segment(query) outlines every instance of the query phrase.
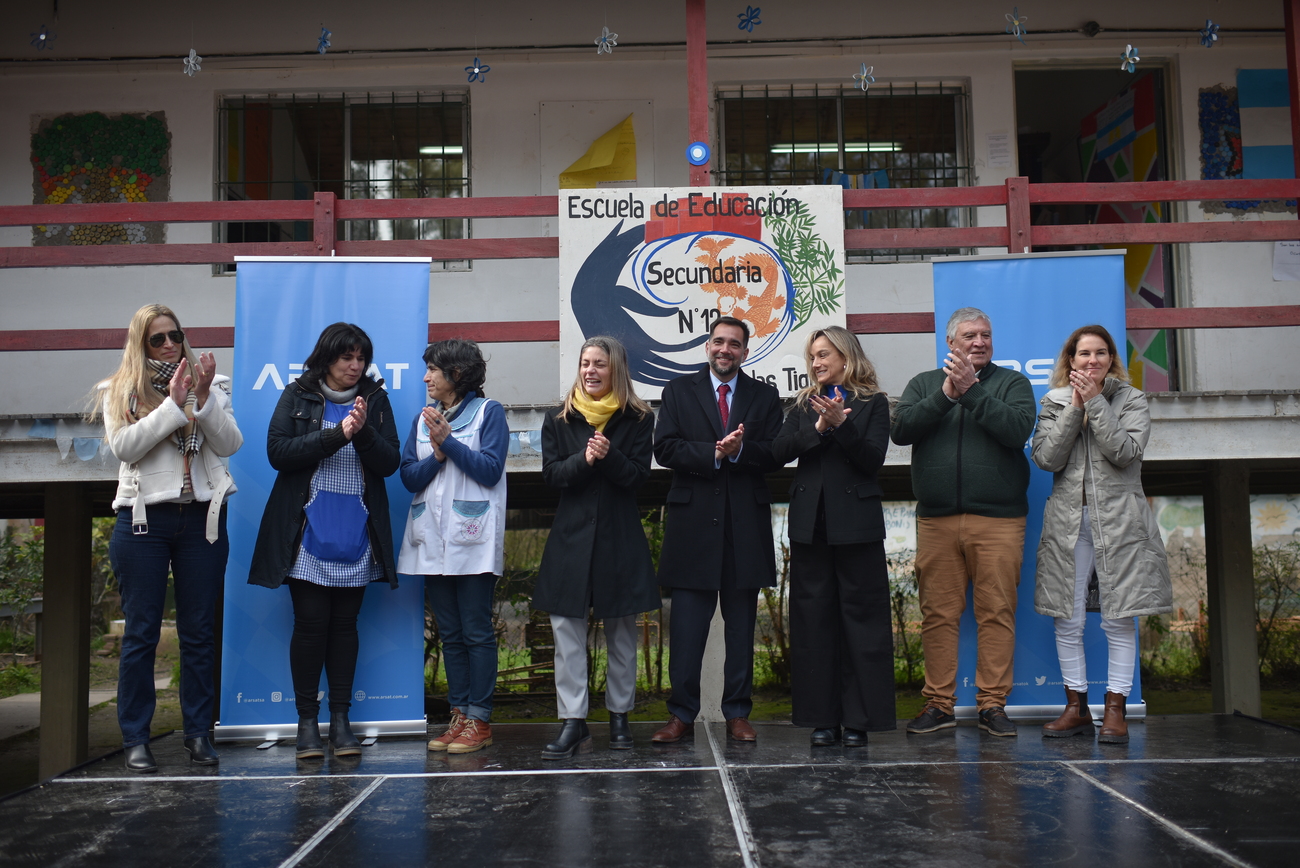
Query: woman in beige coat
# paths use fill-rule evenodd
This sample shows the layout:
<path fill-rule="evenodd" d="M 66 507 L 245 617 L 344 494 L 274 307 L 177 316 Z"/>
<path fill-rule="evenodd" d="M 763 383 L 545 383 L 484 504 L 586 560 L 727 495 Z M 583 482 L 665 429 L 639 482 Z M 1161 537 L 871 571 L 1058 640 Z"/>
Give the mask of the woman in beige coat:
<path fill-rule="evenodd" d="M 1056 642 L 1068 704 L 1060 717 L 1042 728 L 1044 736 L 1061 737 L 1090 732 L 1094 723 L 1088 706 L 1083 634 L 1086 609 L 1100 610 L 1109 650 L 1108 679 L 1100 742 L 1122 744 L 1128 741 L 1124 704 L 1132 686 L 1137 654 L 1135 617 L 1169 612 L 1172 608 L 1172 591 L 1165 552 L 1154 516 L 1141 488 L 1141 458 L 1149 437 L 1150 415 L 1144 394 L 1130 384 L 1110 333 L 1099 325 L 1079 327 L 1065 342 L 1051 380 L 1053 389 L 1043 398 L 1031 454 L 1037 466 L 1054 473 L 1053 491 L 1046 504 L 1038 553 L 1035 598 L 1035 611 L 1055 618 Z"/>

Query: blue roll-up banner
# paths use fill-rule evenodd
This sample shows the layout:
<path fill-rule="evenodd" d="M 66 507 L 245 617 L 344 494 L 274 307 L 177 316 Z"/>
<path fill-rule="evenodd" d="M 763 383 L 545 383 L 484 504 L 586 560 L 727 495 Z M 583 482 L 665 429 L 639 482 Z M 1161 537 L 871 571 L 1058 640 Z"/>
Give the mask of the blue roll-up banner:
<path fill-rule="evenodd" d="M 935 259 L 933 263 L 937 362 L 940 367 L 947 352 L 946 327 L 949 316 L 961 307 L 977 307 L 991 316 L 994 363 L 1023 372 L 1030 380 L 1037 400 L 1049 390 L 1049 379 L 1062 345 L 1075 327 L 1098 323 L 1111 331 L 1122 353 L 1126 344 L 1124 250 L 1106 250 L 1071 253 L 1004 255 Z M 1041 532 L 1044 506 L 1052 486 L 1052 473 L 1040 470 L 1030 459 L 1031 475 L 1025 549 L 1018 599 L 1013 687 L 1007 710 L 1012 717 L 1055 717 L 1064 705 L 1064 689 L 1055 643 L 1053 618 L 1037 614 L 1033 607 L 1037 547 Z M 970 596 L 962 620 L 956 696 L 958 716 L 972 719 L 976 714 L 976 626 Z M 1085 628 L 1086 662 L 1091 696 L 1100 699 L 1106 690 L 1107 648 L 1098 613 L 1088 613 Z M 1137 672 L 1127 706 L 1129 718 L 1146 716 Z M 1103 705 L 1091 703 L 1099 715 Z"/>
<path fill-rule="evenodd" d="M 237 259 L 233 407 L 246 444 L 229 462 L 239 491 L 227 501 L 230 550 L 225 586 L 218 740 L 286 738 L 295 735 L 297 718 L 288 658 L 293 619 L 288 587 L 272 590 L 246 583 L 261 516 L 276 476 L 268 461 L 265 439 L 271 417 L 285 384 L 299 374 L 322 329 L 343 320 L 360 326 L 372 339 L 375 354 L 370 373 L 384 378 L 400 437 L 406 435 L 411 421 L 426 403 L 422 356 L 428 333 L 429 260 L 420 258 L 250 257 Z M 424 734 L 424 610 L 422 577 L 402 576 L 396 591 L 383 581 L 369 585 L 358 621 L 360 644 L 350 717 L 357 734 Z M 411 498 L 395 473 L 387 482 L 395 550 L 400 544 Z M 328 702 L 321 701 L 321 720 L 328 723 Z M 328 691 L 323 676 L 319 691 Z"/>

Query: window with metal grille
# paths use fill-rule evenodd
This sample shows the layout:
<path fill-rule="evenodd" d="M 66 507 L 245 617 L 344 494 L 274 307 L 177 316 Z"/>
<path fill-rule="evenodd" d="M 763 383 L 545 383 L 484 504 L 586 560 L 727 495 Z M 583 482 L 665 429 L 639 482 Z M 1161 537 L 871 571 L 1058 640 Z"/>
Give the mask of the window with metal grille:
<path fill-rule="evenodd" d="M 966 115 L 966 88 L 962 83 L 881 83 L 866 90 L 837 86 L 798 85 L 721 87 L 718 94 L 722 155 L 718 183 L 730 185 L 836 184 L 852 188 L 964 186 L 970 184 Z M 875 228 L 953 227 L 971 224 L 971 208 L 920 208 L 908 210 L 845 211 L 845 229 Z M 850 261 L 894 261 L 961 252 L 953 248 L 899 252 L 888 250 L 850 250 Z"/>
<path fill-rule="evenodd" d="M 353 199 L 457 197 L 470 196 L 467 93 L 367 94 L 245 95 L 224 98 L 220 104 L 221 160 L 218 194 L 221 200 L 311 199 L 318 190 Z M 420 240 L 466 238 L 471 233 L 468 219 L 402 219 L 339 222 L 340 240 Z M 225 223 L 221 229 L 225 241 L 235 242 L 311 240 L 312 224 L 304 221 Z M 467 269 L 468 262 L 433 262 L 434 269 Z"/>

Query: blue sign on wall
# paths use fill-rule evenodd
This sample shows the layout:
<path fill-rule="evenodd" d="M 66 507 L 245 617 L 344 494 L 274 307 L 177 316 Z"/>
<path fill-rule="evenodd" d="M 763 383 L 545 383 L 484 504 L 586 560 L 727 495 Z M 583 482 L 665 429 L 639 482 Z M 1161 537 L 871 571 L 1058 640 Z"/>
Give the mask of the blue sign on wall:
<path fill-rule="evenodd" d="M 947 353 L 946 324 L 952 312 L 963 307 L 978 307 L 991 317 L 994 363 L 1026 373 L 1039 401 L 1049 389 L 1048 382 L 1061 347 L 1073 329 L 1086 324 L 1103 324 L 1122 344 L 1125 335 L 1124 250 L 936 259 L 933 264 L 937 363 L 940 367 Z M 1036 613 L 1033 605 L 1037 549 L 1046 499 L 1051 492 L 1052 475 L 1030 462 L 1031 472 L 1024 558 L 1019 589 L 1013 688 L 1007 710 L 1014 719 L 1016 707 L 1033 716 L 1064 705 L 1064 694 L 1055 643 L 1053 619 Z M 976 626 L 969 598 L 962 622 L 957 682 L 957 704 L 965 716 L 975 716 Z M 1085 630 L 1088 678 L 1094 698 L 1104 693 L 1107 671 L 1107 648 L 1098 613 L 1088 613 Z M 1128 703 L 1130 717 L 1145 714 L 1137 673 Z"/>
<path fill-rule="evenodd" d="M 276 476 L 267 459 L 265 432 L 284 385 L 299 374 L 323 327 L 340 320 L 357 324 L 371 337 L 375 353 L 371 373 L 384 378 L 400 437 L 426 402 L 421 355 L 427 343 L 429 270 L 428 259 L 240 258 L 237 275 L 232 405 L 246 444 L 231 460 L 231 470 L 240 491 L 229 500 L 230 553 L 225 584 L 219 738 L 283 737 L 293 733 L 297 720 L 288 653 L 293 621 L 288 587 L 272 590 L 246 583 L 262 513 Z M 397 591 L 384 582 L 369 585 L 359 620 L 360 648 L 350 716 L 359 733 L 424 732 L 423 629 L 423 578 L 403 576 Z M 399 547 L 411 498 L 395 473 L 387 482 L 395 550 Z M 327 703 L 322 701 L 321 718 L 328 721 Z"/>

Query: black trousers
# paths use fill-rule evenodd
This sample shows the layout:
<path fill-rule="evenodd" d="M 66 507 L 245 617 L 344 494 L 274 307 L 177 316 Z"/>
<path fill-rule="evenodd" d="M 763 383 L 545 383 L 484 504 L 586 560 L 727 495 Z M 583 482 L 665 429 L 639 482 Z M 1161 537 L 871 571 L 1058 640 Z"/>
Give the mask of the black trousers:
<path fill-rule="evenodd" d="M 322 668 L 326 671 L 330 712 L 349 710 L 359 645 L 356 621 L 364 599 L 365 586 L 350 588 L 327 587 L 289 577 L 286 581 L 290 590 L 294 613 L 294 628 L 290 644 L 290 664 L 298 716 L 316 717 L 320 712 L 319 685 Z"/>
<path fill-rule="evenodd" d="M 791 543 L 790 633 L 791 641 L 792 722 L 797 726 L 820 728 L 842 726 L 865 731 L 883 731 L 896 729 L 895 687 L 889 587 L 883 542 L 847 545 Z"/>
<path fill-rule="evenodd" d="M 725 511 L 724 553 L 720 589 L 671 588 L 670 651 L 669 672 L 672 690 L 667 706 L 669 712 L 685 722 L 693 722 L 701 708 L 701 667 L 713 614 L 720 604 L 724 623 L 724 683 L 721 708 L 724 718 L 748 717 L 752 710 L 753 652 L 758 593 L 757 588 L 737 588 L 733 537 L 730 531 L 731 517 L 729 502 Z"/>

